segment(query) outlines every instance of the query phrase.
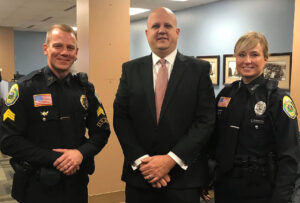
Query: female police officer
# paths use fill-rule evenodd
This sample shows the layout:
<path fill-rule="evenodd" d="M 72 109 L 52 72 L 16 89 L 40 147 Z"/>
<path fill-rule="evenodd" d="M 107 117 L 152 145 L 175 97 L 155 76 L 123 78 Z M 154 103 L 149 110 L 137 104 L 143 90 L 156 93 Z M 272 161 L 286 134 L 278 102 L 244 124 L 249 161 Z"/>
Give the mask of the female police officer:
<path fill-rule="evenodd" d="M 215 193 L 216 203 L 264 203 L 268 202 L 277 203 L 286 203 L 290 200 L 295 182 L 297 169 L 297 165 L 299 161 L 299 147 L 297 143 L 298 126 L 297 123 L 297 112 L 294 104 L 291 98 L 283 91 L 277 87 L 277 81 L 266 79 L 264 77 L 264 70 L 268 57 L 268 43 L 265 37 L 261 33 L 253 32 L 248 32 L 239 39 L 236 44 L 234 50 L 236 58 L 236 68 L 242 79 L 233 83 L 223 89 L 217 97 L 217 118 L 216 130 L 213 141 L 215 144 L 215 158 L 218 164 L 218 175 L 215 187 Z"/>

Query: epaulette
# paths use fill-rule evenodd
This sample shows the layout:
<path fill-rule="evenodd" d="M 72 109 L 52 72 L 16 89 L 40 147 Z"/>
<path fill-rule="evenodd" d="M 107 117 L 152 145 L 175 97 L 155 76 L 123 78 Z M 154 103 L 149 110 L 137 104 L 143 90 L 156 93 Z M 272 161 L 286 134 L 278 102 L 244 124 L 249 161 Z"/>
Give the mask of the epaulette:
<path fill-rule="evenodd" d="M 229 89 L 233 87 L 239 87 L 240 85 L 240 80 L 236 80 L 238 81 L 234 81 L 233 83 L 227 84 L 225 86 L 226 89 Z"/>
<path fill-rule="evenodd" d="M 268 79 L 266 83 L 266 89 L 269 91 L 271 91 L 275 90 L 278 86 L 278 80 L 271 78 L 272 79 Z"/>
<path fill-rule="evenodd" d="M 73 78 L 74 76 L 77 80 L 78 78 L 78 80 L 82 86 L 87 86 L 89 82 L 88 81 L 88 76 L 87 74 L 82 72 L 78 72 L 78 73 L 73 74 Z"/>
<path fill-rule="evenodd" d="M 78 73 L 73 74 L 73 77 L 77 78 L 81 85 L 89 90 L 94 91 L 94 87 L 88 80 L 88 75 L 86 73 L 82 72 L 78 72 Z"/>
<path fill-rule="evenodd" d="M 30 80 L 31 79 L 35 76 L 41 74 L 43 69 L 39 69 L 41 70 L 37 70 L 33 71 L 30 73 L 22 77 L 18 80 L 18 84 L 19 83 Z"/>

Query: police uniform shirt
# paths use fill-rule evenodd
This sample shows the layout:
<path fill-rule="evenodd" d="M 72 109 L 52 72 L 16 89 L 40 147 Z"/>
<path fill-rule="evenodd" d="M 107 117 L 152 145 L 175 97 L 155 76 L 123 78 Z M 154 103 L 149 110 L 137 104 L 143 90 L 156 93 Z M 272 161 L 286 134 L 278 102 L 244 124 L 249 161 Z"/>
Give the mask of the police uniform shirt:
<path fill-rule="evenodd" d="M 220 154 L 225 154 L 228 152 L 222 150 L 222 143 L 218 142 L 224 136 L 229 138 L 231 135 L 226 134 L 228 128 L 230 128 L 227 121 L 236 116 L 229 111 L 230 103 L 235 99 L 239 100 L 239 98 L 235 98 L 240 88 L 244 86 L 247 90 L 247 100 L 244 105 L 232 107 L 243 109 L 240 113 L 241 121 L 240 125 L 238 126 L 239 130 L 235 146 L 227 147 L 234 149 L 234 157 L 242 156 L 247 157 L 266 157 L 267 153 L 271 151 L 277 153 L 278 169 L 275 181 L 276 182 L 272 198 L 274 202 L 287 200 L 290 196 L 294 186 L 297 170 L 297 165 L 299 161 L 299 146 L 297 140 L 298 132 L 297 111 L 291 99 L 283 90 L 276 88 L 273 90 L 268 101 L 267 81 L 262 74 L 250 83 L 246 85 L 239 81 L 235 82 L 231 85 L 223 89 L 217 97 L 217 128 L 216 139 L 218 144 L 217 149 L 221 149 Z"/>
<path fill-rule="evenodd" d="M 83 154 L 83 160 L 91 158 L 101 150 L 107 142 L 110 132 L 109 125 L 102 105 L 95 95 L 93 86 L 89 83 L 83 85 L 78 76 L 69 74 L 66 78 L 60 80 L 52 73 L 48 66 L 40 70 L 35 71 L 21 79 L 17 84 L 13 85 L 6 100 L 6 105 L 4 109 L 1 140 L 1 149 L 4 153 L 21 160 L 25 160 L 37 166 L 52 166 L 54 161 L 62 154 L 51 150 L 55 148 L 77 149 Z M 85 136 L 86 128 L 88 128 L 88 140 Z"/>

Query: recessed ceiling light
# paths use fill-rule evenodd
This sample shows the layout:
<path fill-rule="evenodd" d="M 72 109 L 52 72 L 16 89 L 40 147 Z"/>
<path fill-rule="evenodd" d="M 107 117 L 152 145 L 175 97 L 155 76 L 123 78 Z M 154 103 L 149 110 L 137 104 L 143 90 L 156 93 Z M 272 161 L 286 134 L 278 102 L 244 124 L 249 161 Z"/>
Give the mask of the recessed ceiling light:
<path fill-rule="evenodd" d="M 130 8 L 130 16 L 131 16 L 143 13 L 149 11 L 150 9 L 136 8 Z"/>

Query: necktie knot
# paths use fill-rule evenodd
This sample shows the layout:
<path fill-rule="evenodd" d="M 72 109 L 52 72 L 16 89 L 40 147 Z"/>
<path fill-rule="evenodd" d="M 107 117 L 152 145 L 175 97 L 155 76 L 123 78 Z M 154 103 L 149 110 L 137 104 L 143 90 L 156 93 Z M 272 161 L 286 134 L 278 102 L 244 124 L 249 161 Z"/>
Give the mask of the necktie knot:
<path fill-rule="evenodd" d="M 160 62 L 162 66 L 166 65 L 166 60 L 164 59 L 160 59 Z"/>

